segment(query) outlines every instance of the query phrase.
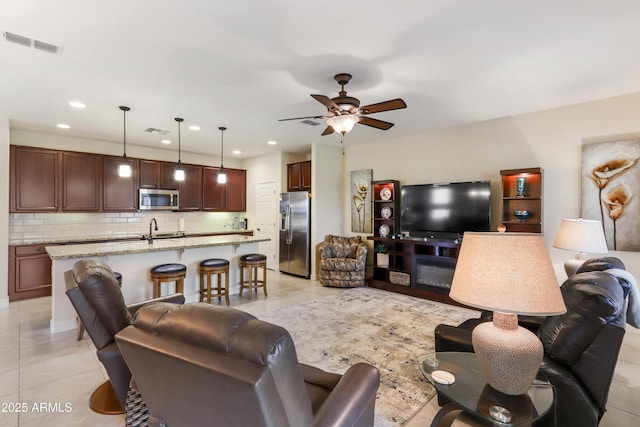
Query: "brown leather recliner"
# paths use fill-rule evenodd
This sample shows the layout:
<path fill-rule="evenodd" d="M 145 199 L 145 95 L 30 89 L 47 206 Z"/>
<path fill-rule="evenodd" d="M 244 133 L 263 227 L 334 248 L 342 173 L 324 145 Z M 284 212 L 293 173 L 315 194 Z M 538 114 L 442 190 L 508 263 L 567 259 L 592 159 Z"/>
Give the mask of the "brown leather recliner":
<path fill-rule="evenodd" d="M 604 413 L 620 347 L 624 336 L 626 319 L 625 302 L 631 283 L 610 273 L 613 269 L 624 270 L 624 265 L 619 259 L 612 257 L 588 259 L 577 272 L 562 284 L 561 289 L 567 310 L 565 314 L 544 318 L 537 329 L 534 321 L 522 325 L 536 331 L 544 347 L 544 357 L 538 374 L 550 382 L 556 390 L 556 413 L 548 413 L 541 422 L 535 424 L 542 426 L 597 426 Z M 438 325 L 435 330 L 435 342 L 436 352 L 447 351 L 472 351 L 471 332 L 474 326 L 480 322 L 491 320 L 486 314 L 479 319 L 471 319 L 458 326 Z M 439 399 L 440 404 L 444 404 L 444 399 Z"/>
<path fill-rule="evenodd" d="M 127 306 L 112 270 L 107 264 L 93 260 L 80 260 L 74 264 L 73 268 L 65 273 L 66 293 L 96 348 L 98 358 L 105 367 L 110 380 L 102 384 L 91 396 L 90 405 L 94 411 L 102 413 L 123 413 L 130 381 L 131 374 L 114 340 L 115 334 L 133 322 L 133 316 L 139 308 L 150 302 L 146 301 Z M 179 304 L 184 303 L 184 296 L 179 293 L 150 301 L 163 301 Z M 113 400 L 114 393 L 118 401 Z"/>
<path fill-rule="evenodd" d="M 349 368 L 344 375 L 332 374 L 298 362 L 293 340 L 284 328 L 262 321 L 243 311 L 201 303 L 178 306 L 155 302 L 140 309 L 133 324 L 117 334 L 116 339 L 150 413 L 152 422 L 181 427 L 211 425 L 226 426 L 279 427 L 334 426 L 373 426 L 375 401 L 380 379 L 379 370 L 370 364 L 358 363 Z"/>

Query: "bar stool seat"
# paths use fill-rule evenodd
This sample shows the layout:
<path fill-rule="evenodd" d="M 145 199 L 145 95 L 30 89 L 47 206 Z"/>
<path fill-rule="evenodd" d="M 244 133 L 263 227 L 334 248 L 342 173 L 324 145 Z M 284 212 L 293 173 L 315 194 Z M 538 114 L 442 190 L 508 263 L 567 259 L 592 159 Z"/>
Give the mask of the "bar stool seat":
<path fill-rule="evenodd" d="M 204 301 L 206 296 L 207 303 L 211 303 L 212 297 L 218 297 L 219 303 L 224 295 L 226 304 L 229 305 L 229 261 L 225 259 L 217 258 L 202 260 L 199 265 L 200 283 L 200 302 Z M 216 285 L 217 293 L 213 294 L 212 293 L 213 284 L 212 283 L 213 277 L 216 277 Z M 222 276 L 224 273 L 224 283 L 222 280 Z"/>
<path fill-rule="evenodd" d="M 161 284 L 164 282 L 175 282 L 175 293 L 184 293 L 184 281 L 186 274 L 187 267 L 185 265 L 177 263 L 169 263 L 167 264 L 162 264 L 151 268 L 150 273 L 151 280 L 153 281 L 153 298 L 156 298 L 160 297 Z"/>
<path fill-rule="evenodd" d="M 267 257 L 262 254 L 246 254 L 239 257 L 240 279 L 240 286 L 239 295 L 242 296 L 243 289 L 247 288 L 249 293 L 249 299 L 252 299 L 252 291 L 255 289 L 257 295 L 258 288 L 262 287 L 264 291 L 265 296 L 267 296 L 266 264 Z M 258 268 L 262 268 L 262 280 L 258 280 Z M 246 281 L 244 277 L 244 271 L 246 267 L 248 276 Z"/>
<path fill-rule="evenodd" d="M 77 340 L 79 341 L 83 338 L 85 330 L 84 326 L 78 317 L 76 317 L 77 323 Z M 122 274 L 118 272 L 113 272 L 114 275 L 117 281 L 119 287 L 121 288 L 122 284 Z"/>

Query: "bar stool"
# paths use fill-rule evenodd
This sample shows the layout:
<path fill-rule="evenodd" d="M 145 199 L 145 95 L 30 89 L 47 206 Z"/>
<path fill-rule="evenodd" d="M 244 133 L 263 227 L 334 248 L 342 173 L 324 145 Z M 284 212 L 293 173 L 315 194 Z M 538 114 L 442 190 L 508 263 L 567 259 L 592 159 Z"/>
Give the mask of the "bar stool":
<path fill-rule="evenodd" d="M 229 261 L 225 259 L 217 258 L 202 260 L 199 265 L 200 285 L 200 296 L 199 301 L 203 302 L 206 296 L 207 301 L 210 305 L 212 297 L 218 297 L 218 301 L 220 302 L 223 295 L 225 297 L 226 305 L 229 305 L 229 297 L 228 293 L 229 289 Z M 216 277 L 216 281 L 217 293 L 212 294 L 212 283 L 213 277 Z M 223 285 L 222 278 L 223 273 L 224 275 L 224 283 Z"/>
<path fill-rule="evenodd" d="M 249 290 L 249 299 L 252 299 L 252 294 L 254 288 L 257 296 L 258 288 L 263 287 L 265 296 L 267 296 L 266 267 L 266 256 L 262 254 L 246 254 L 239 257 L 240 279 L 240 286 L 239 295 L 242 296 L 243 289 L 246 288 Z M 262 280 L 258 280 L 258 268 L 262 268 Z M 244 269 L 246 268 L 248 272 L 247 280 L 244 280 Z"/>
<path fill-rule="evenodd" d="M 83 338 L 85 330 L 84 326 L 78 317 L 77 318 L 77 339 L 79 342 Z M 121 288 L 122 284 L 122 274 L 118 272 L 113 272 L 114 275 L 117 281 L 119 287 Z"/>
<path fill-rule="evenodd" d="M 186 274 L 187 267 L 185 265 L 177 263 L 169 263 L 156 266 L 150 269 L 150 275 L 151 279 L 153 282 L 153 298 L 156 298 L 160 297 L 161 285 L 164 282 L 175 282 L 175 293 L 184 293 L 184 281 Z"/>

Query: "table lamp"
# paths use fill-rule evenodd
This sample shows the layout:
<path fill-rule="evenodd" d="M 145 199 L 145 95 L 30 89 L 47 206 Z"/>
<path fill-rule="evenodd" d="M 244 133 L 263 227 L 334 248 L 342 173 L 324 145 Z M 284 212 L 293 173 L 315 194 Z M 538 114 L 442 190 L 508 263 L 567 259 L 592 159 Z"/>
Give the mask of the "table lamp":
<path fill-rule="evenodd" d="M 567 276 L 571 277 L 582 264 L 586 258 L 586 253 L 607 253 L 608 249 L 601 222 L 594 220 L 585 220 L 581 218 L 579 219 L 563 219 L 560 225 L 553 247 L 561 249 L 576 251 L 575 258 L 567 260 L 564 265 Z"/>
<path fill-rule="evenodd" d="M 542 343 L 535 334 L 518 325 L 517 315 L 555 315 L 564 313 L 566 309 L 544 239 L 541 234 L 517 233 L 479 233 L 465 232 L 456 266 L 449 296 L 455 301 L 474 307 L 493 311 L 493 322 L 480 323 L 472 332 L 472 344 L 481 369 L 491 387 L 507 395 L 520 395 L 526 392 L 537 375 L 543 355 Z"/>

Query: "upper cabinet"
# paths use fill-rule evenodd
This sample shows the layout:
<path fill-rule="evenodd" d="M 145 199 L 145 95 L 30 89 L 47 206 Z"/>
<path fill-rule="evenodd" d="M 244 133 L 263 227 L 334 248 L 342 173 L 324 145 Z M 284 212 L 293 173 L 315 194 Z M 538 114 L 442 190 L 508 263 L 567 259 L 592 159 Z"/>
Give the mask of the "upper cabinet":
<path fill-rule="evenodd" d="M 502 182 L 502 222 L 506 227 L 506 232 L 519 232 L 542 233 L 543 227 L 543 172 L 542 168 L 526 168 L 522 169 L 501 170 Z"/>
<path fill-rule="evenodd" d="M 102 163 L 100 157 L 92 154 L 71 152 L 62 152 L 62 209 L 66 211 L 89 212 L 96 212 L 102 210 L 101 202 L 102 182 L 101 175 Z"/>
<path fill-rule="evenodd" d="M 227 175 L 227 184 L 221 184 L 217 182 L 217 178 L 220 171 L 219 167 L 203 167 L 203 204 L 202 209 L 208 211 L 228 211 L 241 212 L 246 210 L 246 170 L 232 169 L 225 168 Z"/>
<path fill-rule="evenodd" d="M 287 191 L 311 191 L 311 161 L 305 161 L 296 163 L 288 164 L 287 184 Z"/>
<path fill-rule="evenodd" d="M 137 198 L 138 188 L 180 189 L 180 211 L 221 211 L 242 212 L 246 210 L 246 171 L 239 169 L 227 169 L 228 179 L 226 184 L 217 184 L 218 168 L 184 164 L 185 182 L 176 182 L 173 176 L 177 163 L 128 158 L 132 168 L 132 176 L 128 178 L 118 177 L 117 169 L 122 157 L 62 151 L 11 145 L 10 150 L 10 212 L 129 212 L 137 210 Z"/>
<path fill-rule="evenodd" d="M 28 147 L 10 146 L 10 212 L 54 212 L 59 210 L 59 198 L 60 186 L 59 182 L 60 172 L 60 165 L 57 151 Z"/>
<path fill-rule="evenodd" d="M 139 163 L 140 174 L 139 181 L 139 188 L 156 189 L 169 189 L 174 190 L 178 189 L 180 183 L 173 178 L 175 168 L 177 165 L 176 163 L 146 160 L 140 160 Z"/>
<path fill-rule="evenodd" d="M 202 173 L 203 167 L 196 165 L 188 165 L 182 164 L 185 172 L 185 180 L 179 184 L 180 197 L 179 204 L 179 211 L 197 211 L 202 210 Z"/>
<path fill-rule="evenodd" d="M 102 156 L 102 205 L 103 211 L 126 212 L 131 212 L 137 210 L 137 182 L 139 170 L 138 165 L 138 161 L 134 159 L 128 159 L 132 166 L 132 176 L 129 178 L 123 178 L 118 175 L 118 167 L 122 158 L 113 156 Z"/>

